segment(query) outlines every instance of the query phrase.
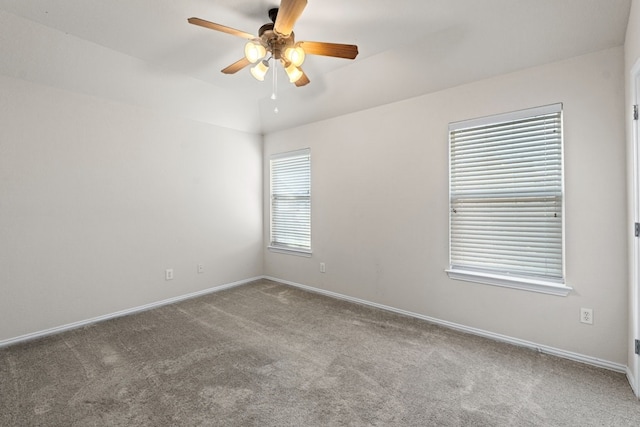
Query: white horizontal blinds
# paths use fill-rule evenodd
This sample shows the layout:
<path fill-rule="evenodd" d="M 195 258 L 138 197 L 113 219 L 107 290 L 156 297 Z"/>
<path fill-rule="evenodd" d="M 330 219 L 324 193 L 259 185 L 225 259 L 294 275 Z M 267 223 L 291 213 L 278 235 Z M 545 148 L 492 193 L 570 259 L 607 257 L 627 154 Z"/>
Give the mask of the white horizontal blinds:
<path fill-rule="evenodd" d="M 311 186 L 310 153 L 308 149 L 294 152 L 281 154 L 271 158 L 271 246 L 289 249 L 311 249 L 311 203 L 310 192 Z"/>
<path fill-rule="evenodd" d="M 463 122 L 450 126 L 450 260 L 452 268 L 470 268 L 502 274 L 533 276 L 559 281 L 563 280 L 563 236 L 562 129 L 561 104 L 490 119 L 487 124 L 475 120 L 470 127 L 465 127 Z"/>

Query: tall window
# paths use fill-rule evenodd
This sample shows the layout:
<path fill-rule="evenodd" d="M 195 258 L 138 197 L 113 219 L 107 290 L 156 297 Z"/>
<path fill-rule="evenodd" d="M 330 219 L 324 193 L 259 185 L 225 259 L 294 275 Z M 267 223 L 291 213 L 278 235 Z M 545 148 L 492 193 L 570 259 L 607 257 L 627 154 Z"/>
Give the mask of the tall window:
<path fill-rule="evenodd" d="M 287 252 L 294 252 L 305 254 L 311 254 L 311 172 L 310 149 L 278 154 L 271 157 L 270 163 L 271 185 L 271 235 L 270 248 Z"/>
<path fill-rule="evenodd" d="M 566 296 L 570 290 L 564 283 L 563 240 L 563 195 L 562 104 L 556 104 L 497 116 L 453 123 L 449 127 L 450 151 L 450 267 L 447 271 L 451 278 L 519 288 Z"/>

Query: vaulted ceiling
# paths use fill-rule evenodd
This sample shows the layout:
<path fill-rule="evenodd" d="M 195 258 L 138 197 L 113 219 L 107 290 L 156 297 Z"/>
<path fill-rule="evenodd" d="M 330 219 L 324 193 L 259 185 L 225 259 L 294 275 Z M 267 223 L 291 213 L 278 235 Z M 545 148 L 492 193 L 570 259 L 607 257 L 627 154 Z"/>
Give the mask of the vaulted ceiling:
<path fill-rule="evenodd" d="M 528 67 L 569 58 L 623 44 L 631 0 L 310 0 L 295 27 L 296 39 L 357 44 L 360 54 L 354 61 L 310 55 L 303 66 L 312 83 L 299 89 L 289 83 L 280 69 L 277 101 L 271 100 L 272 78 L 259 82 L 253 79 L 247 68 L 232 76 L 219 71 L 243 56 L 244 39 L 188 24 L 187 18 L 194 16 L 252 33 L 269 21 L 266 11 L 279 5 L 277 0 L 0 0 L 0 74 L 119 101 L 155 108 L 197 120 L 251 132 L 270 132 L 428 93 Z"/>

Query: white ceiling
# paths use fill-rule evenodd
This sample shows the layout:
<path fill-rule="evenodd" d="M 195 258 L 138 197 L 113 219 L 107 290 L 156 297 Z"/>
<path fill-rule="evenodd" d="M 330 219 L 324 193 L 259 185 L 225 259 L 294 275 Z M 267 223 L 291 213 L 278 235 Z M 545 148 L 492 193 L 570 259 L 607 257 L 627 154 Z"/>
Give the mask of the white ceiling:
<path fill-rule="evenodd" d="M 244 39 L 188 24 L 187 18 L 194 16 L 252 33 L 268 21 L 267 10 L 278 5 L 276 0 L 0 0 L 0 10 L 24 21 L 30 21 L 120 54 L 144 63 L 148 73 L 178 76 L 196 80 L 217 93 L 215 99 L 197 98 L 197 94 L 179 101 L 199 106 L 217 102 L 242 103 L 248 109 L 257 109 L 257 123 L 251 126 L 229 125 L 243 130 L 268 132 L 375 106 L 520 69 L 576 56 L 623 44 L 631 0 L 311 0 L 295 27 L 296 39 L 358 44 L 360 53 L 355 61 L 324 57 L 308 57 L 303 67 L 312 82 L 306 87 L 296 88 L 285 80 L 281 71 L 279 82 L 278 115 L 273 113 L 271 78 L 261 83 L 254 80 L 246 69 L 234 75 L 223 75 L 220 70 L 243 56 Z M 20 34 L 9 34 L 6 24 L 0 31 L 0 43 L 18 45 Z M 122 100 L 135 95 L 117 94 L 118 89 L 112 89 L 99 95 Z M 1 72 L 28 75 L 27 71 L 12 69 L 7 58 Z M 184 115 L 202 119 L 185 107 Z M 11 62 L 21 60 L 14 52 Z M 225 125 L 212 118 L 209 122 Z"/>

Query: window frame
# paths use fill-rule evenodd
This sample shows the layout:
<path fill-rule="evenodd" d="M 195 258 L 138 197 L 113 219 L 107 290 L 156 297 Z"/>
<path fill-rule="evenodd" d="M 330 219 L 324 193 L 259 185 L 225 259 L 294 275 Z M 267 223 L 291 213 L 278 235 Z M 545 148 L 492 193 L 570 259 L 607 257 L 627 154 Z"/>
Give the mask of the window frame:
<path fill-rule="evenodd" d="M 563 107 L 560 103 L 545 106 L 450 123 L 449 128 L 449 204 L 449 267 L 445 270 L 449 278 L 459 280 L 536 292 L 561 296 L 566 296 L 571 292 L 572 288 L 566 285 L 565 254 L 565 228 L 564 152 L 563 113 Z M 452 149 L 452 132 L 461 130 L 508 123 L 529 119 L 542 115 L 560 113 L 560 127 L 561 137 L 560 141 L 561 211 L 561 278 L 525 274 L 521 272 L 511 271 L 504 267 L 496 269 L 486 269 L 460 263 L 454 264 L 452 260 L 452 207 L 454 200 L 452 196 L 452 170 L 453 166 Z"/>
<path fill-rule="evenodd" d="M 270 185 L 269 194 L 270 211 L 269 232 L 269 243 L 268 247 L 269 251 L 274 252 L 309 257 L 312 255 L 311 237 L 311 205 L 312 201 L 311 196 L 311 152 L 310 148 L 306 148 L 297 150 L 272 154 L 269 161 L 269 181 Z M 308 213 L 306 214 L 308 218 L 308 236 L 309 246 L 287 244 L 275 240 L 274 231 L 274 220 L 275 216 L 274 205 L 274 201 L 279 197 L 290 197 L 299 200 L 308 199 Z M 306 195 L 296 194 L 281 194 L 280 196 L 274 195 L 274 162 L 293 159 L 301 157 L 306 157 L 308 161 L 308 186 Z"/>

